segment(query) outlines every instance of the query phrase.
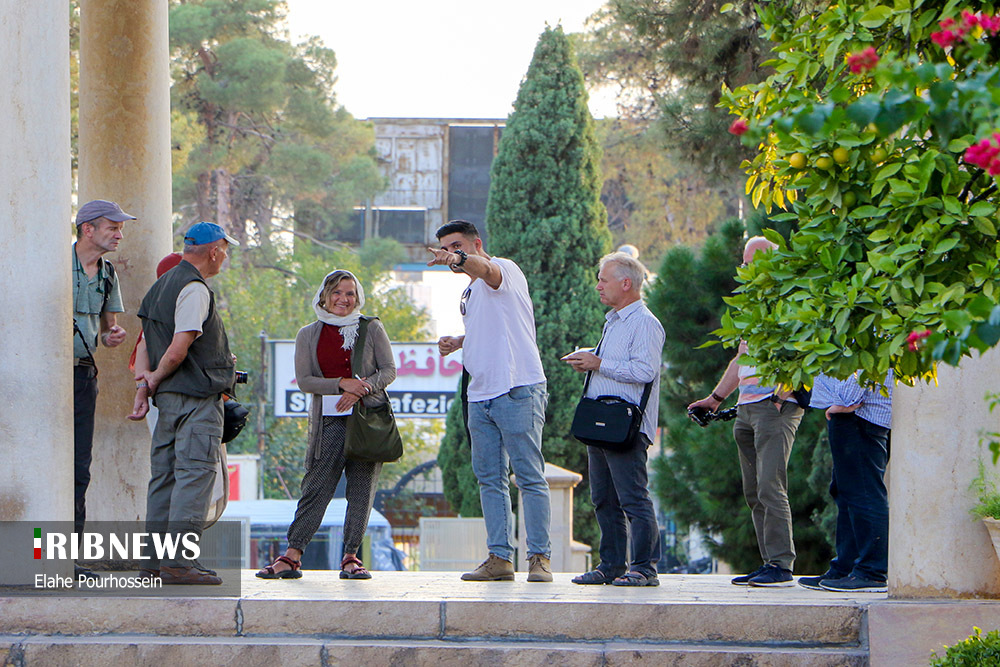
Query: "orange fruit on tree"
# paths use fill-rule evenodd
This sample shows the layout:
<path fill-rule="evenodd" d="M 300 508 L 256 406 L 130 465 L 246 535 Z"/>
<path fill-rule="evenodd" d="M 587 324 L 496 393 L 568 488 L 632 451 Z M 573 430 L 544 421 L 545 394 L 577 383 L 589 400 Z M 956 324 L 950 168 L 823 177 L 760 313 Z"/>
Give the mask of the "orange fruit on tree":
<path fill-rule="evenodd" d="M 849 153 L 847 149 L 843 147 L 838 147 L 832 152 L 833 160 L 839 164 L 845 164 L 849 161 L 850 157 Z"/>
<path fill-rule="evenodd" d="M 830 170 L 833 166 L 833 159 L 827 156 L 821 156 L 816 160 L 815 165 L 818 169 L 823 170 Z"/>
<path fill-rule="evenodd" d="M 807 162 L 806 157 L 802 152 L 797 152 L 792 154 L 789 158 L 789 162 L 791 167 L 798 170 L 804 169 Z"/>

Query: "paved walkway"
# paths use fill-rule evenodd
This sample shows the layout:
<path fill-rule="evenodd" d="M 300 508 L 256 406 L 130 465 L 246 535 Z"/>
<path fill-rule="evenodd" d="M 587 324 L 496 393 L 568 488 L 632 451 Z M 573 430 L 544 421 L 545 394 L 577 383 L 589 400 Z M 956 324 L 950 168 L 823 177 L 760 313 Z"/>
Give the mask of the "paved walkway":
<path fill-rule="evenodd" d="M 377 600 L 395 599 L 428 601 L 475 600 L 502 601 L 618 602 L 635 601 L 656 603 L 700 602 L 746 604 L 806 604 L 851 605 L 887 599 L 887 594 L 845 594 L 809 590 L 799 586 L 766 588 L 730 585 L 731 575 L 660 575 L 661 586 L 637 588 L 610 586 L 582 586 L 571 583 L 573 573 L 555 573 L 553 583 L 525 582 L 526 573 L 517 572 L 515 582 L 467 582 L 460 579 L 460 572 L 392 572 L 374 571 L 372 580 L 340 580 L 336 571 L 306 571 L 299 580 L 264 580 L 256 578 L 252 571 L 243 571 L 241 597 L 246 599 Z"/>

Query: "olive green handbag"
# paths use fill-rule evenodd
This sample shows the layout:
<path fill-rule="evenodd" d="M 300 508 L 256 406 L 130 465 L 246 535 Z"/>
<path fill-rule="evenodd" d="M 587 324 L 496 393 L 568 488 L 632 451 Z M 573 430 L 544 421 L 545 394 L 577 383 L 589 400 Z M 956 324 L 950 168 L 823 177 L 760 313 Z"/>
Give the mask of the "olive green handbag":
<path fill-rule="evenodd" d="M 402 441 L 387 394 L 383 388 L 386 400 L 384 404 L 369 407 L 364 404 L 364 399 L 358 400 L 347 420 L 345 447 L 345 455 L 348 459 L 375 462 L 390 462 L 398 460 L 402 456 L 403 446 Z M 351 364 L 352 370 L 360 368 L 363 350 L 367 335 L 368 322 L 373 318 L 362 317 L 359 322 L 359 330 L 352 354 Z"/>

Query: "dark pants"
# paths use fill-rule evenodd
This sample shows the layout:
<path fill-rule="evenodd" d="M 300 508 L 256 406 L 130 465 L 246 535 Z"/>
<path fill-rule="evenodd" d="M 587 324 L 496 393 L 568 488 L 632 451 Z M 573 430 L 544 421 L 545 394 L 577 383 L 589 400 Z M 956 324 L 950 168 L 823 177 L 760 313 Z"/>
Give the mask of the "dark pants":
<path fill-rule="evenodd" d="M 95 423 L 96 400 L 98 395 L 97 370 L 94 365 L 76 365 L 74 370 L 74 530 L 78 533 L 83 532 L 86 515 L 85 497 L 91 478 L 90 469 L 92 454 Z"/>
<path fill-rule="evenodd" d="M 656 565 L 660 556 L 659 532 L 654 510 L 648 491 L 647 462 L 647 440 L 642 435 L 636 447 L 624 452 L 619 452 L 588 446 L 589 472 L 592 498 L 601 534 L 599 553 L 601 562 L 599 568 L 609 575 L 619 575 L 630 569 L 648 576 L 656 574 Z M 628 563 L 627 551 L 629 527 L 631 528 L 631 567 Z"/>
<path fill-rule="evenodd" d="M 830 564 L 829 576 L 841 577 L 851 574 L 859 578 L 884 582 L 887 578 L 889 508 L 884 476 L 889 454 L 889 430 L 851 414 L 834 414 L 828 422 L 828 431 L 833 463 L 833 471 L 830 492 L 838 508 L 836 535 L 836 556 Z"/>

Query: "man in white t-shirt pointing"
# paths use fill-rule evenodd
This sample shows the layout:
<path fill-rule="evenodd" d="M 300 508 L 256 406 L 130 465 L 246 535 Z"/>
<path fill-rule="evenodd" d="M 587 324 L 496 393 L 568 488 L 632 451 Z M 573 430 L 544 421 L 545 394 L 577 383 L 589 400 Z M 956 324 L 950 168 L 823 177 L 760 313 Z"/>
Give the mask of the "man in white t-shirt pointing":
<path fill-rule="evenodd" d="M 468 426 L 472 443 L 472 464 L 479 483 L 482 508 L 487 530 L 489 557 L 475 570 L 461 576 L 468 581 L 514 581 L 513 516 L 509 491 L 509 467 L 513 468 L 524 514 L 529 567 L 528 581 L 551 581 L 549 528 L 550 516 L 549 488 L 544 476 L 544 461 L 541 450 L 541 437 L 547 399 L 546 382 L 536 343 L 533 308 L 525 275 L 512 260 L 488 256 L 476 227 L 467 221 L 453 220 L 442 226 L 436 233 L 441 249 L 427 248 L 435 256 L 427 265 L 443 265 L 472 277 L 460 303 L 466 331 L 465 336 L 440 338 L 438 347 L 443 357 L 462 347 L 464 364 L 471 378 L 468 389 Z"/>

